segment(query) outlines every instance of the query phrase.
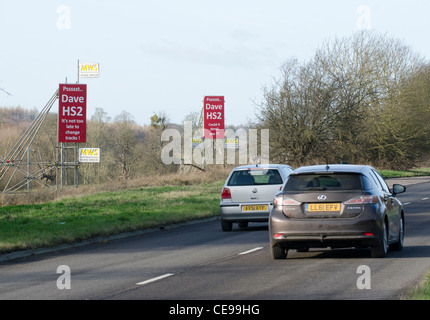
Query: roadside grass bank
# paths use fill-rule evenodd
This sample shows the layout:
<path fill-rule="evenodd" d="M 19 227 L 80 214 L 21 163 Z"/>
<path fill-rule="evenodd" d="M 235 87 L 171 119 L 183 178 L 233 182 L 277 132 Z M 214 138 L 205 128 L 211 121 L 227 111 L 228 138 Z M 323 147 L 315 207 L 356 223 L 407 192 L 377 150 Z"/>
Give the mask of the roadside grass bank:
<path fill-rule="evenodd" d="M 406 296 L 405 300 L 430 300 L 430 271 L 428 271 L 424 278 L 417 286 L 410 290 Z"/>
<path fill-rule="evenodd" d="M 392 178 L 402 178 L 415 177 L 426 176 L 430 176 L 430 168 L 420 168 L 418 169 L 413 169 L 405 171 L 387 170 L 386 169 L 378 170 L 385 179 Z"/>
<path fill-rule="evenodd" d="M 152 187 L 144 187 L 127 190 L 115 191 L 70 197 L 39 204 L 19 205 L 12 205 L 0 207 L 0 254 L 7 253 L 18 250 L 24 250 L 48 247 L 80 241 L 96 237 L 104 236 L 150 228 L 218 215 L 220 194 L 224 181 L 209 183 L 201 183 L 190 185 L 172 185 Z"/>

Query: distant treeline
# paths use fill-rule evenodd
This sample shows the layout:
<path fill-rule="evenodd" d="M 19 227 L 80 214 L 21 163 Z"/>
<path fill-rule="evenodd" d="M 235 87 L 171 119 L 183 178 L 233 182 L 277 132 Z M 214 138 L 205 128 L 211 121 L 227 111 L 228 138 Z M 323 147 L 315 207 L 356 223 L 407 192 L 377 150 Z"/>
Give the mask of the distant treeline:
<path fill-rule="evenodd" d="M 97 108 L 94 114 L 87 122 L 87 143 L 79 147 L 101 148 L 101 163 L 81 163 L 79 169 L 79 184 L 95 184 L 109 182 L 113 182 L 124 179 L 129 179 L 144 175 L 154 175 L 175 172 L 179 169 L 177 165 L 171 165 L 167 166 L 162 163 L 160 154 L 162 147 L 161 136 L 162 130 L 169 124 L 157 122 L 147 126 L 137 125 L 130 113 L 123 112 L 113 119 L 101 108 Z M 0 107 L 0 157 L 5 158 L 8 153 L 31 123 L 39 115 L 37 110 L 27 110 L 21 107 Z M 34 163 L 55 163 L 57 159 L 57 114 L 51 112 L 44 122 L 30 148 L 30 161 Z M 71 173 L 67 178 L 72 185 L 74 177 Z M 50 175 L 54 174 L 51 183 L 55 184 L 55 169 Z M 26 170 L 25 165 L 21 169 Z M 39 168 L 44 165 L 38 164 Z"/>
<path fill-rule="evenodd" d="M 32 121 L 37 117 L 38 113 L 37 109 L 35 108 L 29 110 L 19 106 L 17 107 L 0 107 L 0 126 L 9 125 L 16 125 L 23 122 Z"/>

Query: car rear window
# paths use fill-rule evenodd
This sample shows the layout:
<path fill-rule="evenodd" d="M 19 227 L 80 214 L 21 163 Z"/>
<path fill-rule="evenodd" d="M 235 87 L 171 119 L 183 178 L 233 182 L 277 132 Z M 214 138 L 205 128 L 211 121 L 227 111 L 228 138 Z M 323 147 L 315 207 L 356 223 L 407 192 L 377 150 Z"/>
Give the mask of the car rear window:
<path fill-rule="evenodd" d="M 285 191 L 309 191 L 332 190 L 362 190 L 363 188 L 361 176 L 360 174 L 348 173 L 315 173 L 311 174 L 296 174 L 290 175 L 285 187 Z"/>
<path fill-rule="evenodd" d="M 249 169 L 247 170 L 242 170 L 234 171 L 229 179 L 228 186 L 233 186 L 266 185 L 274 185 L 283 183 L 281 176 L 277 169 Z"/>

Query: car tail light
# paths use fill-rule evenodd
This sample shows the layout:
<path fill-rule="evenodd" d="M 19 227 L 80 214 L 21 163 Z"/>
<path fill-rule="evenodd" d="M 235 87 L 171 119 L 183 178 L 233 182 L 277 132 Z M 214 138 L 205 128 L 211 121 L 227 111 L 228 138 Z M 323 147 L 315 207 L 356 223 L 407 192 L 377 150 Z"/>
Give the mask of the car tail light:
<path fill-rule="evenodd" d="M 229 188 L 223 188 L 221 198 L 224 199 L 231 199 L 231 192 Z"/>
<path fill-rule="evenodd" d="M 343 203 L 348 204 L 354 204 L 358 205 L 367 204 L 373 204 L 377 203 L 377 196 L 371 195 L 367 195 L 365 196 L 361 196 L 353 198 Z"/>
<path fill-rule="evenodd" d="M 300 205 L 301 203 L 293 199 L 287 198 L 282 197 L 284 196 L 279 196 L 275 197 L 273 202 L 274 206 L 281 206 L 296 205 Z"/>

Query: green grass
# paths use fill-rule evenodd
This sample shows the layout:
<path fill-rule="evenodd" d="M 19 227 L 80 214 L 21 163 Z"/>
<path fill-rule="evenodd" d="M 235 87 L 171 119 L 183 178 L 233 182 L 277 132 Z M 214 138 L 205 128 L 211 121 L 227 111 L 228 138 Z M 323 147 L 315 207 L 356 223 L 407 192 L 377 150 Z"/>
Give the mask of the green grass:
<path fill-rule="evenodd" d="M 220 194 L 223 182 L 221 181 L 216 183 L 181 186 L 169 186 L 151 187 L 115 192 L 106 192 L 93 195 L 83 196 L 49 202 L 42 204 L 6 206 L 0 208 L 0 253 L 5 253 L 17 250 L 31 249 L 73 242 L 96 237 L 132 231 L 218 215 Z"/>
<path fill-rule="evenodd" d="M 418 169 L 414 169 L 405 171 L 387 170 L 379 170 L 379 171 L 384 178 L 398 178 L 411 177 L 426 176 L 430 176 L 430 168 L 422 168 Z"/>
<path fill-rule="evenodd" d="M 430 271 L 428 271 L 423 281 L 417 286 L 410 291 L 407 295 L 406 299 L 409 300 L 430 300 Z"/>

